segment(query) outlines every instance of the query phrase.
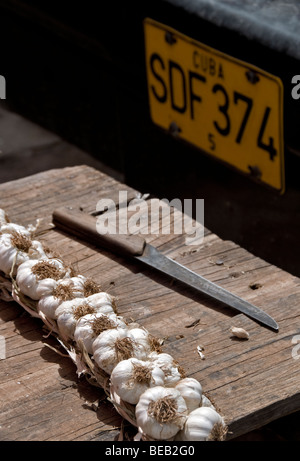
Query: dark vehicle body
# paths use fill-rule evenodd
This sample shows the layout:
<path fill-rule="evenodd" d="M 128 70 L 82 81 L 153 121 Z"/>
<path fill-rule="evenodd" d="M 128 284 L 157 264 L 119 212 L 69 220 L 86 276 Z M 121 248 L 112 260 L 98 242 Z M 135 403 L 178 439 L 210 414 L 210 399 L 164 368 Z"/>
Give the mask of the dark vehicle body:
<path fill-rule="evenodd" d="M 1 73 L 7 80 L 7 102 L 12 108 L 85 150 L 122 174 L 129 185 L 162 198 L 205 198 L 205 225 L 223 238 L 233 240 L 259 256 L 295 274 L 300 275 L 299 257 L 300 209 L 300 102 L 297 98 L 297 84 L 292 82 L 293 77 L 300 74 L 300 7 L 295 0 L 290 2 L 259 0 L 255 1 L 153 0 L 96 3 L 88 0 L 81 4 L 51 1 L 0 1 Z M 150 118 L 145 59 L 144 18 L 150 18 L 213 48 L 259 68 L 281 79 L 284 90 L 284 111 L 283 115 L 285 174 L 285 192 L 281 194 L 256 180 L 217 160 L 154 124 Z"/>

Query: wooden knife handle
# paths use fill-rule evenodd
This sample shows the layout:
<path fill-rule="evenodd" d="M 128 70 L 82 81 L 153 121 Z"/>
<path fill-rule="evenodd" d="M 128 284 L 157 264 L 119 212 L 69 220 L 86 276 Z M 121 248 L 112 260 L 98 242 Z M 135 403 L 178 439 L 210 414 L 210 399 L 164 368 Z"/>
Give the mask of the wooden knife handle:
<path fill-rule="evenodd" d="M 63 207 L 53 211 L 53 224 L 62 230 L 97 246 L 99 246 L 125 256 L 137 256 L 143 253 L 146 242 L 142 237 L 137 235 L 115 234 L 107 234 L 103 235 L 97 232 L 96 224 L 98 219 L 76 208 L 67 207 Z"/>

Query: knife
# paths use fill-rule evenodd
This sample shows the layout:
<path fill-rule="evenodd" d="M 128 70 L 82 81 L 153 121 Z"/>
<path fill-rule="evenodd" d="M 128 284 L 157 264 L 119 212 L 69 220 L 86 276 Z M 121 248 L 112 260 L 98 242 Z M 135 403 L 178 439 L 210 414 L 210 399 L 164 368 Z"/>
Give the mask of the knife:
<path fill-rule="evenodd" d="M 79 238 L 125 257 L 129 256 L 149 266 L 162 273 L 227 305 L 244 314 L 263 325 L 276 331 L 280 331 L 276 321 L 264 311 L 194 272 L 186 267 L 164 255 L 153 246 L 147 243 L 140 235 L 118 234 L 112 234 L 108 233 L 104 235 L 97 232 L 95 216 L 89 214 L 82 211 L 78 208 L 66 207 L 61 207 L 53 212 L 53 224 L 58 228 Z"/>

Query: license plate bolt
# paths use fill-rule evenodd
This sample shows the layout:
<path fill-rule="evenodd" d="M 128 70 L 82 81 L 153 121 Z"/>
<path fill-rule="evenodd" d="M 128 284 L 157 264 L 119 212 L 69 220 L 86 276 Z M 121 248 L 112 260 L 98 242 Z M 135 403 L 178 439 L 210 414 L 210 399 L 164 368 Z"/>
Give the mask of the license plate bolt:
<path fill-rule="evenodd" d="M 174 35 L 174 34 L 170 33 L 172 32 L 167 31 L 165 35 L 165 40 L 168 44 L 172 45 L 176 43 L 177 41 L 177 40 Z"/>
<path fill-rule="evenodd" d="M 260 169 L 257 165 L 248 165 L 248 168 L 251 176 L 254 178 L 260 179 L 262 175 L 262 173 Z"/>
<path fill-rule="evenodd" d="M 173 121 L 173 123 L 172 121 L 169 127 L 169 133 L 173 136 L 175 137 L 179 135 L 179 134 L 182 130 L 181 129 L 177 124 L 177 123 Z"/>
<path fill-rule="evenodd" d="M 255 84 L 260 80 L 259 76 L 256 72 L 252 70 L 247 70 L 245 74 L 247 79 L 250 83 Z"/>

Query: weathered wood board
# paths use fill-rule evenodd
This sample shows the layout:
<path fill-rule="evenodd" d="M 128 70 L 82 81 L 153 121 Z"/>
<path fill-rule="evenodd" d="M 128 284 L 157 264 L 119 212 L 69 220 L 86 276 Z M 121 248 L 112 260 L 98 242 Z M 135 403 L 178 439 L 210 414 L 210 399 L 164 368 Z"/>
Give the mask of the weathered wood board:
<path fill-rule="evenodd" d="M 164 253 L 209 279 L 262 308 L 277 320 L 280 330 L 276 333 L 200 294 L 194 292 L 134 262 L 121 258 L 53 229 L 51 218 L 54 209 L 63 205 L 81 206 L 84 211 L 93 212 L 99 199 L 106 197 L 116 198 L 119 190 L 127 190 L 130 198 L 136 196 L 137 192 L 90 167 L 79 166 L 49 171 L 0 185 L 0 208 L 4 208 L 12 221 L 23 225 L 34 224 L 37 218 L 41 220 L 37 238 L 58 252 L 64 260 L 75 265 L 79 273 L 93 277 L 104 289 L 118 298 L 118 311 L 122 316 L 136 320 L 153 334 L 164 339 L 164 351 L 170 353 L 185 369 L 187 373 L 200 381 L 205 392 L 211 397 L 229 425 L 229 439 L 263 426 L 269 422 L 300 409 L 300 396 L 299 361 L 293 355 L 295 337 L 300 334 L 300 280 L 256 257 L 230 241 L 223 241 L 206 229 L 203 243 L 196 247 L 186 246 L 183 235 L 149 235 L 145 238 Z M 122 420 L 106 398 L 104 392 L 91 386 L 87 381 L 77 379 L 75 367 L 69 358 L 63 357 L 47 346 L 57 348 L 56 340 L 46 335 L 39 320 L 32 318 L 17 303 L 0 301 L 0 334 L 5 340 L 7 358 L 0 360 L 0 440 L 114 440 L 119 432 Z M 244 327 L 250 334 L 249 341 L 241 341 L 230 334 L 231 325 Z M 197 350 L 198 344 L 204 347 L 205 360 L 201 360 Z"/>

